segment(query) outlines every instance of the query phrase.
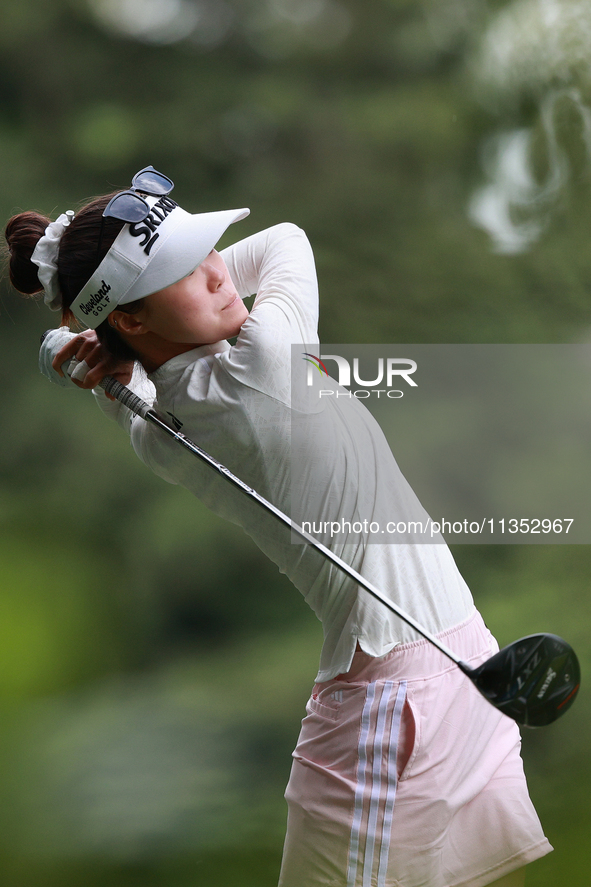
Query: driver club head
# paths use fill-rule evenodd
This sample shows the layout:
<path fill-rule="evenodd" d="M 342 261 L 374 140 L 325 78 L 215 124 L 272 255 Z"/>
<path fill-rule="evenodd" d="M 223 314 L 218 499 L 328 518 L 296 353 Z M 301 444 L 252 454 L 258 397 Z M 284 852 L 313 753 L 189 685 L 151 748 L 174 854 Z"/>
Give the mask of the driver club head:
<path fill-rule="evenodd" d="M 580 666 L 576 655 L 570 645 L 560 637 L 552 634 L 535 634 L 520 639 L 505 647 L 478 667 L 465 672 L 489 702 L 523 726 L 535 727 L 544 726 L 554 721 L 568 710 L 575 700 L 580 685 Z"/>

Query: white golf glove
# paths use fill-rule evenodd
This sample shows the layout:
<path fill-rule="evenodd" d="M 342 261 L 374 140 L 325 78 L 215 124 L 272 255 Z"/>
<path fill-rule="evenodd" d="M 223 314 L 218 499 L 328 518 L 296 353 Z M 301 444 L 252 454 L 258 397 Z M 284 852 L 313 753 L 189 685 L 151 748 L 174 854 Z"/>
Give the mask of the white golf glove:
<path fill-rule="evenodd" d="M 75 358 L 62 366 L 64 377 L 59 375 L 52 365 L 53 359 L 59 350 L 69 342 L 76 334 L 71 332 L 68 327 L 60 327 L 47 333 L 41 344 L 39 356 L 39 366 L 41 373 L 53 382 L 61 387 L 68 388 L 76 388 L 70 377 L 77 366 L 86 363 L 77 361 Z"/>

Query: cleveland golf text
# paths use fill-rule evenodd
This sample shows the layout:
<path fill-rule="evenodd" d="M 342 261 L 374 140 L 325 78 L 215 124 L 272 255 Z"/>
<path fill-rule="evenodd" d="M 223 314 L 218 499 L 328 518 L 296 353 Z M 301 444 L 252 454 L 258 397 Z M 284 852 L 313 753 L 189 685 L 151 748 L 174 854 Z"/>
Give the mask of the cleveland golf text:
<path fill-rule="evenodd" d="M 111 286 L 106 283 L 104 279 L 102 279 L 100 287 L 96 293 L 90 295 L 88 301 L 80 304 L 80 309 L 86 317 L 90 314 L 97 317 L 105 308 L 110 302 L 109 298 L 106 294 L 111 291 Z"/>

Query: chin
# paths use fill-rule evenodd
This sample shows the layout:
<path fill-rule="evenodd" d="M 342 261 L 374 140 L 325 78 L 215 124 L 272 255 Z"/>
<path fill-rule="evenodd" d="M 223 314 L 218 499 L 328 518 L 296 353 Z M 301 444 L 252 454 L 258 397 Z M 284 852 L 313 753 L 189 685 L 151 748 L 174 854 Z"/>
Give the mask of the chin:
<path fill-rule="evenodd" d="M 236 322 L 235 332 L 232 333 L 232 335 L 238 335 L 243 325 L 248 318 L 249 317 L 249 313 L 244 303 L 240 303 L 244 306 L 244 315 Z"/>
<path fill-rule="evenodd" d="M 242 323 L 237 324 L 236 328 L 233 330 L 227 338 L 232 338 L 238 336 L 241 330 L 244 323 L 244 321 L 240 322 Z"/>

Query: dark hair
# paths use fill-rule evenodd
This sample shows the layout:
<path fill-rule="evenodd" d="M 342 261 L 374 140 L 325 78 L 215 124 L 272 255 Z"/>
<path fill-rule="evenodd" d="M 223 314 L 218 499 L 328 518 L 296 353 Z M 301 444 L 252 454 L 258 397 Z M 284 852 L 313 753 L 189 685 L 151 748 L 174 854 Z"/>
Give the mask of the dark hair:
<path fill-rule="evenodd" d="M 108 194 L 94 199 L 77 212 L 61 238 L 58 256 L 58 280 L 62 295 L 62 323 L 71 327 L 80 326 L 69 307 L 103 259 L 125 223 L 109 216 L 103 220 L 102 213 L 113 194 Z M 38 267 L 30 260 L 35 247 L 51 221 L 38 212 L 30 211 L 13 216 L 6 225 L 5 236 L 10 254 L 9 263 L 9 274 L 11 283 L 18 292 L 25 295 L 37 295 L 43 290 L 37 274 Z M 111 354 L 119 359 L 135 359 L 135 353 L 105 319 L 96 329 L 97 336 Z M 143 303 L 142 299 L 125 305 L 124 310 L 130 314 L 140 310 Z M 101 233 L 101 223 L 103 227 L 100 253 L 97 249 Z"/>

